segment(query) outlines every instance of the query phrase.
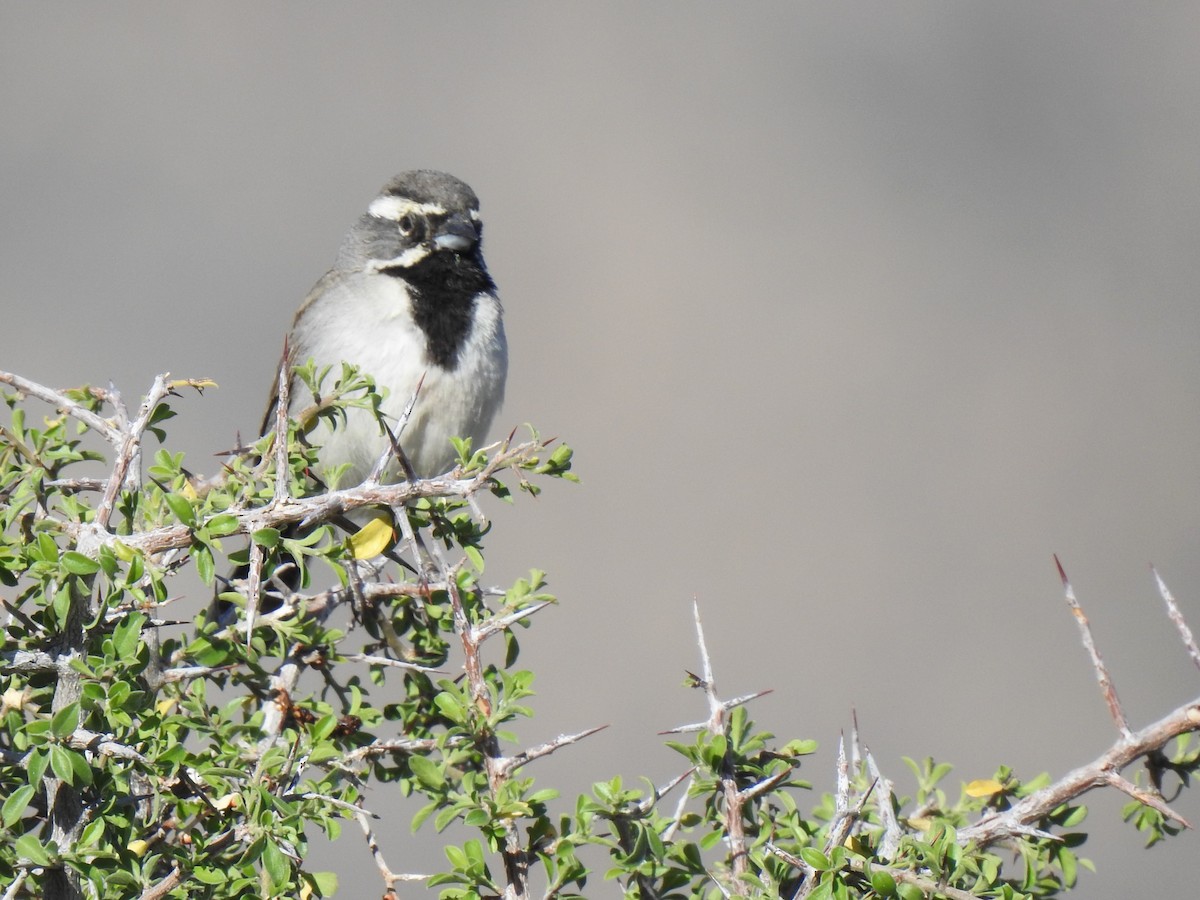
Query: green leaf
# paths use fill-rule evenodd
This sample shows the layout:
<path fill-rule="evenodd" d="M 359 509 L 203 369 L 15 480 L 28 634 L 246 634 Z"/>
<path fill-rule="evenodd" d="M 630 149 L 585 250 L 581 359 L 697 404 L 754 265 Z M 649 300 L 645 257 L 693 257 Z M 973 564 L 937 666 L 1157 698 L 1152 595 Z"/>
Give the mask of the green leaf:
<path fill-rule="evenodd" d="M 1077 807 L 1071 808 L 1067 815 L 1058 824 L 1064 827 L 1072 827 L 1082 822 L 1087 817 L 1087 806 L 1082 805 Z"/>
<path fill-rule="evenodd" d="M 180 494 L 174 493 L 166 493 L 164 497 L 166 504 L 177 519 L 182 523 L 190 528 L 194 528 L 196 524 L 195 511 L 191 501 Z"/>
<path fill-rule="evenodd" d="M 57 563 L 59 559 L 59 552 L 57 546 L 49 534 L 42 532 L 37 535 L 37 552 L 41 559 L 47 562 Z"/>
<path fill-rule="evenodd" d="M 31 785 L 40 785 L 49 762 L 49 756 L 47 751 L 43 750 L 36 750 L 30 752 L 27 762 L 27 774 L 28 780 Z"/>
<path fill-rule="evenodd" d="M 52 718 L 51 731 L 56 738 L 64 739 L 72 735 L 78 726 L 80 718 L 80 711 L 78 702 L 70 704 L 57 712 Z"/>
<path fill-rule="evenodd" d="M 1063 875 L 1063 882 L 1065 886 L 1069 888 L 1074 887 L 1077 879 L 1077 868 L 1075 855 L 1070 850 L 1062 849 L 1058 855 L 1058 862 L 1061 868 Z"/>
<path fill-rule="evenodd" d="M 435 800 L 420 809 L 414 816 L 411 825 L 411 830 L 414 834 L 433 812 L 439 809 L 440 803 Z"/>
<path fill-rule="evenodd" d="M 483 573 L 484 569 L 484 558 L 479 548 L 473 545 L 467 545 L 462 548 L 464 553 L 477 573 Z"/>
<path fill-rule="evenodd" d="M 62 585 L 55 594 L 52 603 L 52 608 L 56 622 L 60 627 L 65 625 L 68 619 L 71 605 L 71 585 L 68 583 Z"/>
<path fill-rule="evenodd" d="M 228 880 L 229 874 L 225 869 L 202 866 L 198 866 L 190 871 L 190 876 L 194 878 L 201 883 L 211 885 L 218 885 L 225 884 Z"/>
<path fill-rule="evenodd" d="M 784 745 L 781 751 L 784 755 L 793 756 L 797 756 L 808 755 L 816 752 L 818 748 L 818 742 L 815 740 L 793 740 Z"/>
<path fill-rule="evenodd" d="M 68 551 L 62 555 L 61 561 L 64 569 L 71 574 L 81 576 L 91 575 L 99 571 L 101 567 L 99 562 L 75 551 Z"/>
<path fill-rule="evenodd" d="M 486 825 L 491 819 L 491 815 L 487 809 L 473 809 L 467 813 L 463 818 L 464 825 L 475 828 L 480 828 Z"/>
<path fill-rule="evenodd" d="M 465 871 L 467 867 L 467 857 L 465 852 L 460 848 L 454 845 L 449 845 L 444 848 L 445 854 L 452 867 L 457 870 Z"/>
<path fill-rule="evenodd" d="M 205 544 L 192 547 L 191 555 L 196 566 L 197 573 L 206 585 L 212 585 L 215 569 L 214 559 L 211 551 Z"/>
<path fill-rule="evenodd" d="M 289 879 L 290 867 L 286 856 L 273 841 L 268 839 L 263 848 L 262 858 L 263 866 L 273 886 L 277 889 L 286 885 Z"/>
<path fill-rule="evenodd" d="M 269 549 L 275 549 L 279 544 L 281 537 L 281 532 L 275 528 L 263 528 L 252 533 L 251 538 L 254 543 Z"/>
<path fill-rule="evenodd" d="M 75 848 L 77 850 L 95 847 L 100 841 L 104 835 L 106 822 L 102 819 L 94 819 L 83 828 L 78 842 Z"/>
<path fill-rule="evenodd" d="M 73 777 L 71 783 L 76 786 L 81 787 L 91 786 L 93 780 L 93 771 L 84 756 L 78 752 L 68 751 Z"/>
<path fill-rule="evenodd" d="M 57 777 L 65 783 L 74 785 L 75 769 L 71 757 L 73 752 L 60 745 L 52 745 L 49 750 L 51 768 Z"/>
<path fill-rule="evenodd" d="M 216 537 L 222 537 L 236 532 L 239 526 L 239 522 L 236 516 L 229 514 L 221 514 L 211 518 L 205 523 L 205 527 L 211 536 Z"/>
<path fill-rule="evenodd" d="M 6 829 L 11 829 L 15 823 L 21 819 L 27 806 L 35 793 L 33 786 L 27 784 L 18 788 L 6 798 L 0 809 L 0 823 Z"/>
<path fill-rule="evenodd" d="M 799 854 L 802 860 L 818 872 L 830 869 L 830 860 L 823 852 L 813 846 L 800 849 Z"/>
<path fill-rule="evenodd" d="M 112 637 L 114 652 L 118 661 L 129 662 L 136 659 L 138 643 L 141 636 L 141 630 L 147 618 L 142 612 L 131 612 L 122 619 L 114 629 Z"/>
<path fill-rule="evenodd" d="M 24 834 L 13 843 L 18 858 L 25 859 L 36 865 L 49 865 L 52 861 L 52 856 L 40 841 L 33 834 Z"/>
<path fill-rule="evenodd" d="M 468 719 L 465 707 L 458 695 L 444 691 L 434 696 L 434 703 L 443 716 L 457 724 L 465 724 Z"/>
<path fill-rule="evenodd" d="M 896 892 L 897 886 L 895 879 L 890 873 L 880 870 L 873 870 L 870 877 L 871 884 L 873 889 L 882 896 L 887 897 L 893 896 Z"/>
<path fill-rule="evenodd" d="M 419 755 L 412 755 L 408 760 L 410 769 L 413 774 L 424 787 L 435 790 L 439 789 L 445 783 L 445 779 L 438 766 L 427 758 Z"/>

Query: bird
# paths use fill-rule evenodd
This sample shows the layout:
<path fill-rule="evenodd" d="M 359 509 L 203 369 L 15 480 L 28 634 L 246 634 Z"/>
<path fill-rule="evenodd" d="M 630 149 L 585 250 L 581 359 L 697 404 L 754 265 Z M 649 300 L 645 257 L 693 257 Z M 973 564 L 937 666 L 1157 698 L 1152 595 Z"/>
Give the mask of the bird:
<path fill-rule="evenodd" d="M 386 422 L 394 426 L 416 394 L 416 399 L 398 442 L 415 475 L 428 478 L 449 471 L 458 457 L 450 438 L 469 438 L 476 449 L 483 441 L 504 398 L 508 356 L 502 306 L 482 253 L 482 223 L 476 194 L 464 181 L 443 172 L 424 169 L 403 172 L 388 181 L 345 235 L 332 268 L 320 278 L 294 316 L 282 364 L 290 371 L 311 359 L 318 369 L 350 362 L 387 392 L 380 408 Z M 343 419 L 322 417 L 306 437 L 317 449 L 317 475 L 328 487 L 359 485 L 371 472 L 391 441 L 370 409 L 348 408 Z M 289 387 L 289 415 L 296 418 L 314 400 L 293 373 Z M 274 428 L 278 403 L 277 381 L 263 424 L 263 434 Z M 399 460 L 390 462 L 381 481 L 398 481 L 407 473 Z"/>
<path fill-rule="evenodd" d="M 483 441 L 504 398 L 508 357 L 502 305 L 482 254 L 482 223 L 477 195 L 464 181 L 443 172 L 425 169 L 402 172 L 389 180 L 345 234 L 332 267 L 315 284 L 295 314 L 278 371 L 286 372 L 289 418 L 299 418 L 315 401 L 294 370 L 311 360 L 318 371 L 328 366 L 336 373 L 348 362 L 373 379 L 383 398 L 378 411 L 393 433 L 411 402 L 412 408 L 397 441 L 405 459 L 392 459 L 380 474 L 374 470 L 393 440 L 372 410 L 349 406 L 340 417 L 319 417 L 304 437 L 316 450 L 317 465 L 312 473 L 325 488 L 357 486 L 375 472 L 385 484 L 412 475 L 429 478 L 451 470 L 458 456 L 451 437 L 469 438 L 476 449 Z M 280 398 L 277 373 L 260 433 L 266 436 L 276 427 Z M 227 623 L 234 607 L 215 596 L 212 618 Z M 243 563 L 224 584 L 245 578 L 249 568 Z M 281 580 L 294 590 L 300 579 L 294 571 Z M 348 516 L 350 524 L 361 525 L 374 514 Z M 295 537 L 301 529 L 291 525 L 285 532 Z"/>

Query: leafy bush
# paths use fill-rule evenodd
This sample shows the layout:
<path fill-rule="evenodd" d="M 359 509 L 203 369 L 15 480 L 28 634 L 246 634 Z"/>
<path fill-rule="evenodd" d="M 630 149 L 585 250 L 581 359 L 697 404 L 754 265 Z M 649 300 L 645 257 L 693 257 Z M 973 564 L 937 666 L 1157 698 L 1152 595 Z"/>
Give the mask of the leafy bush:
<path fill-rule="evenodd" d="M 915 797 L 899 797 L 854 735 L 841 745 L 834 789 L 814 799 L 799 769 L 816 742 L 778 739 L 753 724 L 745 706 L 758 695 L 721 699 L 695 609 L 701 670 L 688 681 L 705 699 L 705 719 L 676 729 L 669 744 L 682 757 L 679 777 L 660 787 L 601 780 L 572 803 L 532 780 L 529 764 L 586 737 L 591 731 L 521 748 L 509 729 L 526 716 L 533 674 L 518 668 L 518 633 L 554 601 L 537 569 L 504 590 L 482 583 L 487 522 L 476 498 L 536 493 L 547 479 L 574 480 L 571 450 L 537 436 L 481 450 L 460 444 L 460 467 L 443 477 L 325 491 L 308 475 L 315 457 L 303 434 L 319 416 L 339 417 L 347 405 L 379 409 L 372 381 L 348 370 L 301 373 L 316 401 L 309 412 L 230 456 L 220 475 L 205 481 L 186 471 L 182 454 L 148 448 L 149 437 L 165 443 L 172 395 L 207 383 L 158 379 L 132 414 L 115 391 L 87 388 L 59 392 L 2 372 L 9 423 L 0 427 L 0 595 L 5 617 L 0 662 L 0 881 L 12 897 L 321 897 L 335 894 L 337 875 L 306 869 L 307 836 L 320 829 L 333 839 L 353 819 L 367 836 L 386 895 L 418 876 L 448 897 L 580 897 L 590 879 L 612 879 L 631 897 L 1055 897 L 1075 884 L 1085 809 L 1076 800 L 1092 787 L 1113 786 L 1132 797 L 1126 815 L 1154 843 L 1183 825 L 1161 796 L 1164 775 L 1187 784 L 1200 756 L 1188 737 L 1200 724 L 1200 705 L 1188 704 L 1140 732 L 1130 731 L 1096 653 L 1092 657 L 1121 735 L 1106 754 L 1055 782 L 1044 776 L 1023 782 L 1004 768 L 948 797 L 945 764 L 909 761 L 919 784 Z M 475 835 L 445 847 L 446 869 L 424 877 L 393 871 L 372 827 L 369 798 L 386 790 L 419 799 L 413 828 L 466 827 Z M 213 607 L 179 621 L 172 578 L 189 567 L 215 589 Z M 1145 783 L 1126 780 L 1120 771 L 1141 759 Z M 608 870 L 594 873 L 585 862 L 605 853 Z M 35 424 L 31 401 L 52 412 Z"/>

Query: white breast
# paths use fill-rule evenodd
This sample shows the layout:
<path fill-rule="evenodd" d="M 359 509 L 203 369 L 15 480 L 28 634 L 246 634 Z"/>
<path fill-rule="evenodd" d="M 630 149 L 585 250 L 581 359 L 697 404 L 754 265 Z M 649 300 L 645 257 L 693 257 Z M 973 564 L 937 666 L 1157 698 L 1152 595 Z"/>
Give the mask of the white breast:
<path fill-rule="evenodd" d="M 476 295 L 473 323 L 453 369 L 445 369 L 425 358 L 423 334 L 412 318 L 410 299 L 401 281 L 386 275 L 358 273 L 346 276 L 307 306 L 292 331 L 296 363 L 313 358 L 319 368 L 330 364 L 336 377 L 342 361 L 352 363 L 388 390 L 382 409 L 392 429 L 424 376 L 421 393 L 399 441 L 418 475 L 431 476 L 450 470 L 456 457 L 449 438 L 468 437 L 480 447 L 503 400 L 508 355 L 498 299 L 490 294 Z M 333 431 L 323 423 L 309 436 L 312 442 L 323 447 L 320 456 L 323 479 L 333 466 L 350 462 L 350 469 L 338 482 L 343 487 L 359 483 L 368 475 L 387 443 L 370 411 L 352 408 Z M 302 387 L 290 403 L 293 415 L 313 402 Z M 401 478 L 402 469 L 393 463 L 386 479 Z"/>

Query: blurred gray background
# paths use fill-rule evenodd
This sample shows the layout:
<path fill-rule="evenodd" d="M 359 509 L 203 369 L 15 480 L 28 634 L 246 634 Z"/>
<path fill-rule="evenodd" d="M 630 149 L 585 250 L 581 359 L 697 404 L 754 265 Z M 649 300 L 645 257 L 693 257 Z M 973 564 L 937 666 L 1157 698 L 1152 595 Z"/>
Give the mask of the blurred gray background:
<path fill-rule="evenodd" d="M 583 486 L 551 485 L 539 501 L 498 507 L 487 578 L 504 584 L 536 564 L 563 600 L 525 636 L 523 662 L 539 673 L 531 742 L 607 721 L 609 730 L 529 771 L 566 796 L 617 773 L 663 781 L 682 767 L 654 732 L 703 717 L 702 697 L 681 687 L 685 669 L 697 667 L 689 604 L 700 598 L 722 691 L 776 690 L 751 708 L 762 728 L 823 744 L 803 775 L 830 790 L 837 737 L 856 709 L 864 738 L 902 792 L 913 787 L 902 756 L 953 761 L 950 790 L 1007 762 L 1023 777 L 1061 773 L 1102 753 L 1115 736 L 1050 559 L 1057 551 L 1072 577 L 1135 728 L 1199 694 L 1200 679 L 1165 617 L 1147 565 L 1154 562 L 1200 629 L 1200 422 L 1200 253 L 1200 7 L 1101 3 L 419 4 L 0 4 L 0 367 L 58 386 L 109 381 L 138 396 L 158 372 L 215 378 L 221 389 L 180 401 L 173 441 L 203 473 L 237 433 L 253 434 L 291 312 L 332 260 L 343 231 L 395 171 L 439 167 L 465 178 L 482 197 L 489 263 L 506 305 L 513 369 L 497 436 L 526 421 L 574 445 Z M 1118 819 L 1123 797 L 1093 795 L 1083 897 L 1195 896 L 1196 834 L 1150 849 Z M 316 867 L 340 869 L 345 896 L 374 896 L 383 889 L 352 823 L 334 850 L 315 839 Z M 380 797 L 383 849 L 395 869 L 431 871 L 436 840 L 408 837 L 409 808 Z M 1200 820 L 1200 793 L 1176 805 Z M 588 894 L 616 895 L 597 875 Z"/>

